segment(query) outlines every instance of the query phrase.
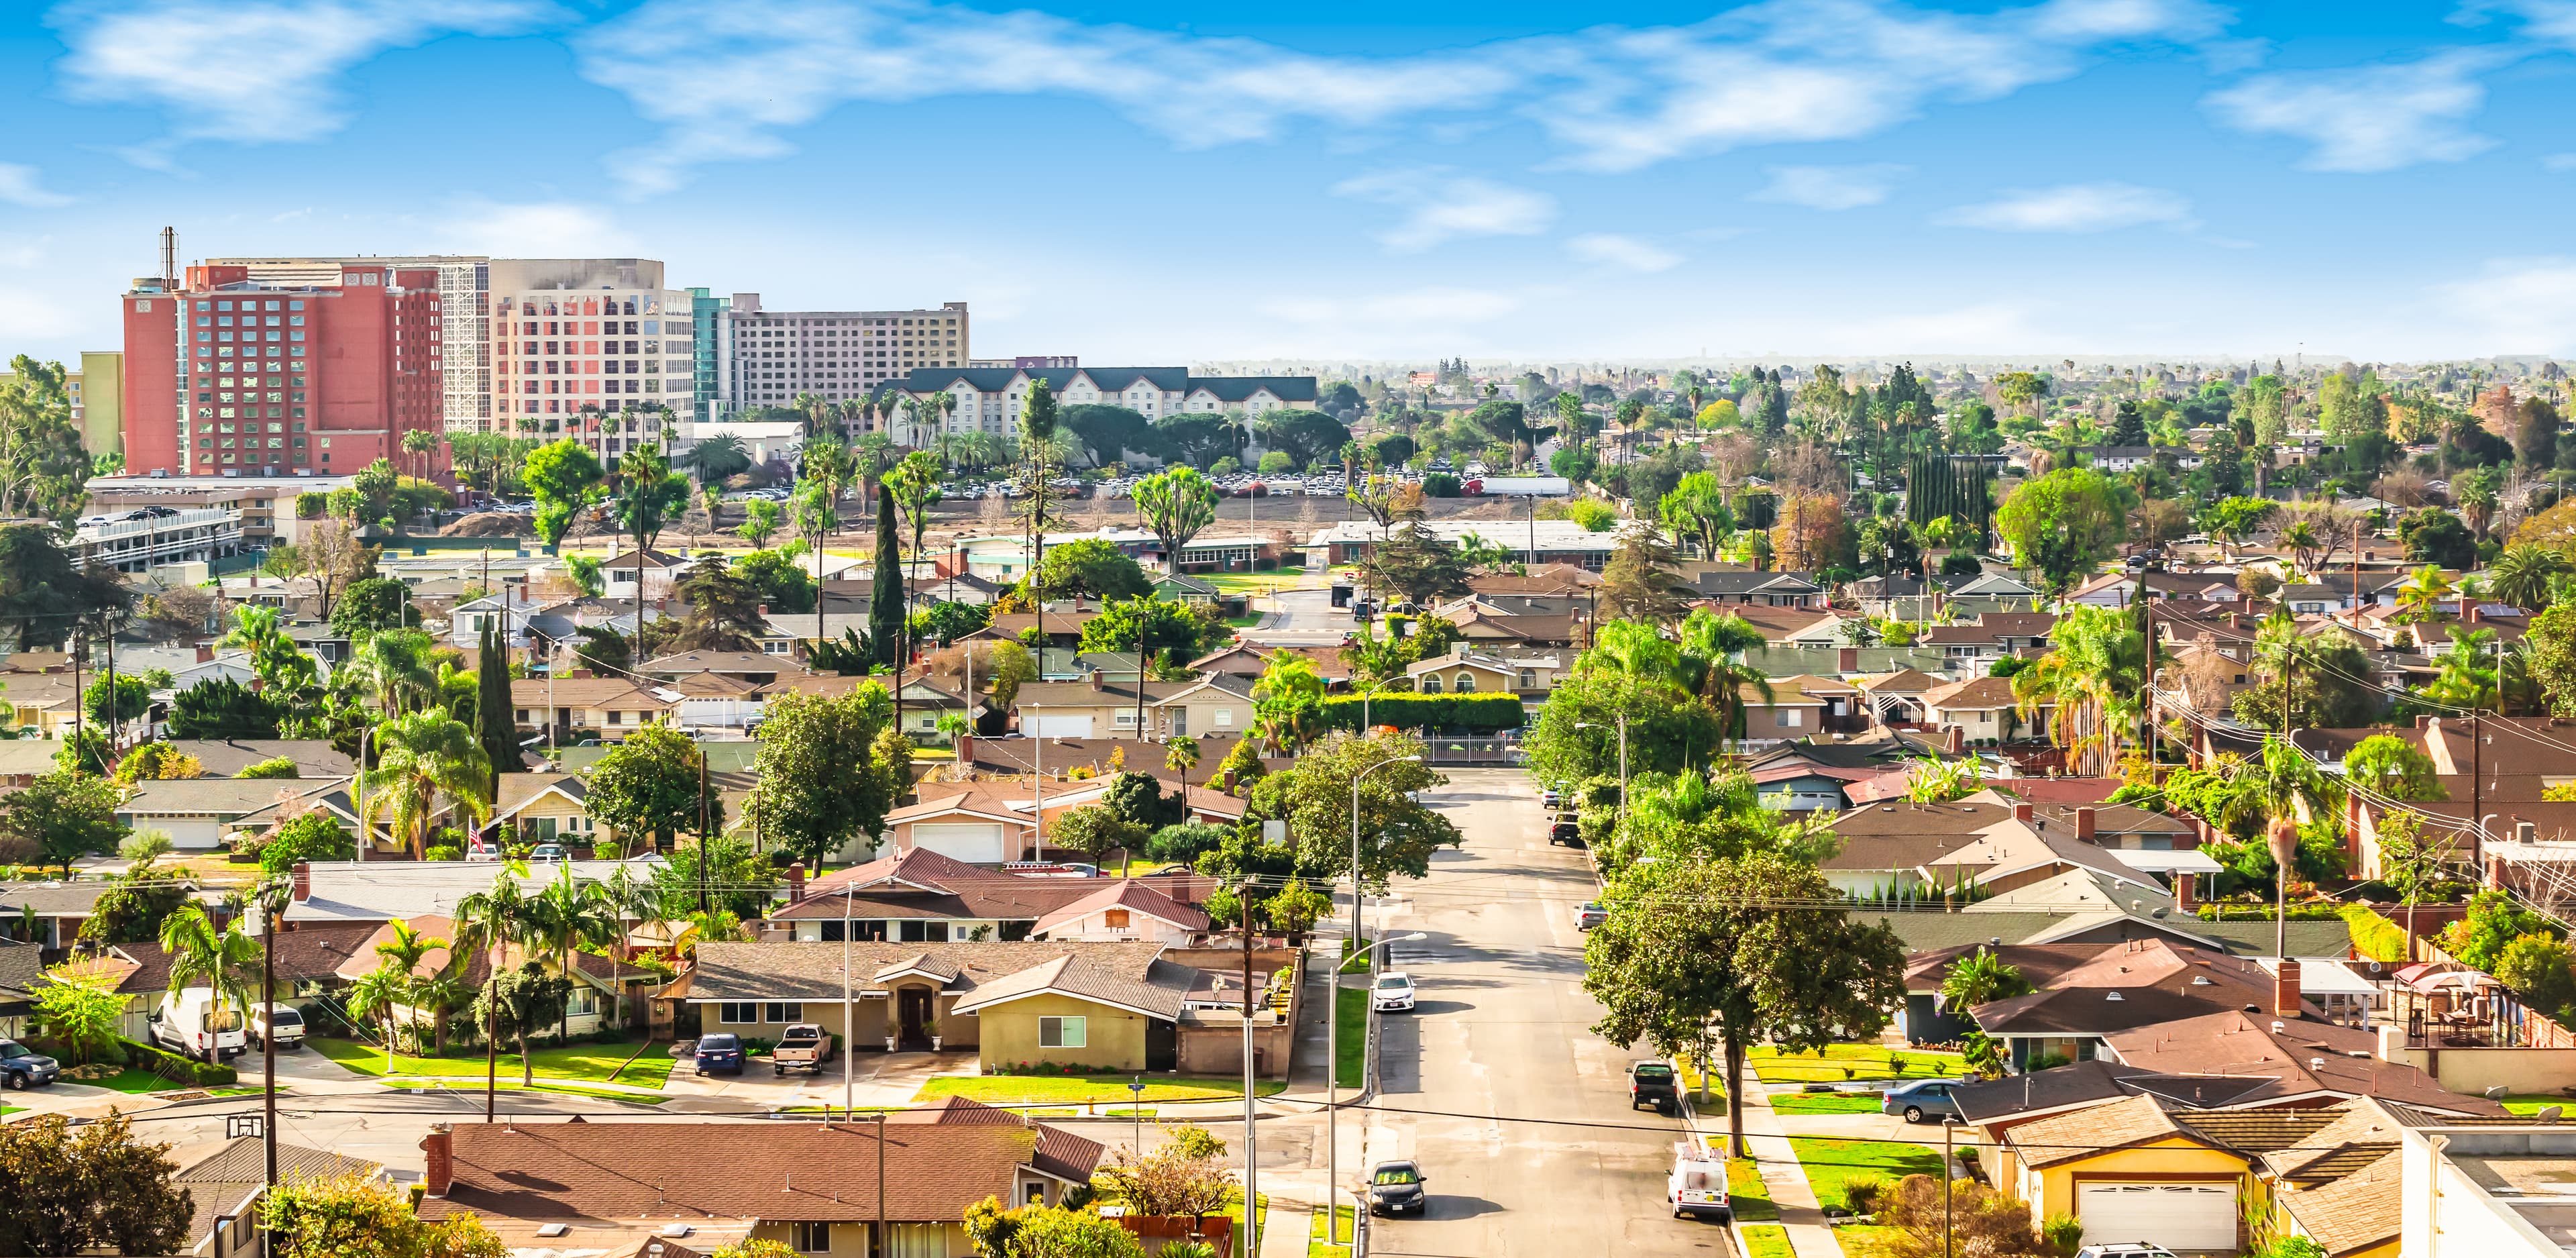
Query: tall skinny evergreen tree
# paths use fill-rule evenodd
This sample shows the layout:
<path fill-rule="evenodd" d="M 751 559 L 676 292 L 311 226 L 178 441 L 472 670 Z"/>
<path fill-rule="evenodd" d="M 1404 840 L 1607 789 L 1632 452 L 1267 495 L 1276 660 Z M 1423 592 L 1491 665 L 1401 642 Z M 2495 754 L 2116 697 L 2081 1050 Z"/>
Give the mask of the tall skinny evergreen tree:
<path fill-rule="evenodd" d="M 477 671 L 477 737 L 492 766 L 496 799 L 500 773 L 524 771 L 525 767 L 517 737 L 508 660 L 496 627 L 487 623 L 480 638 Z"/>
<path fill-rule="evenodd" d="M 905 602 L 897 524 L 890 490 L 880 482 L 875 557 L 869 609 L 871 646 L 878 663 L 894 667 L 901 657 Z"/>

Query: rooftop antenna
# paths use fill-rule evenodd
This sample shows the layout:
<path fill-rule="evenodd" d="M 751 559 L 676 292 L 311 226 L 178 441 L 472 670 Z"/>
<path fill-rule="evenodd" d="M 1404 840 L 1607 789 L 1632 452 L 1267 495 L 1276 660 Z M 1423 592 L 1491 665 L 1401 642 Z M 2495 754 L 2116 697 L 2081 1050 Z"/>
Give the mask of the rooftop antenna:
<path fill-rule="evenodd" d="M 164 292 L 175 292 L 177 287 L 176 262 L 176 241 L 175 226 L 165 226 L 160 234 L 161 266 Z"/>

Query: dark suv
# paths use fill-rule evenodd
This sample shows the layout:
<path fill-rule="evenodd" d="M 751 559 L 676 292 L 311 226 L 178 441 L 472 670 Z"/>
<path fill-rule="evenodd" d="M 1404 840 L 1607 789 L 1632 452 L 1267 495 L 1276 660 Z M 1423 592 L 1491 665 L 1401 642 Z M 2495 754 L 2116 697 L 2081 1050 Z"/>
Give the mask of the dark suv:
<path fill-rule="evenodd" d="M 50 1085 L 59 1076 L 60 1066 L 55 1059 L 36 1053 L 15 1041 L 0 1039 L 0 1078 L 5 1078 L 6 1086 L 13 1089 Z"/>
<path fill-rule="evenodd" d="M 1640 1061 L 1631 1064 L 1627 1071 L 1632 1110 L 1650 1104 L 1658 1113 L 1673 1113 L 1679 1105 L 1677 1076 L 1673 1065 L 1662 1061 Z"/>

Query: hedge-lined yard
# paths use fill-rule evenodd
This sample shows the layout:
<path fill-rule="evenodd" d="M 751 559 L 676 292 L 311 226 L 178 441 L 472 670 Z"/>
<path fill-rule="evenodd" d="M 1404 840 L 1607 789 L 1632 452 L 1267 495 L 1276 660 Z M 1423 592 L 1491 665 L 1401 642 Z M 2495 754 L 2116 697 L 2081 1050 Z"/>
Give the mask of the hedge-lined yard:
<path fill-rule="evenodd" d="M 1327 729 L 1360 730 L 1364 714 L 1370 727 L 1384 725 L 1409 730 L 1432 730 L 1484 735 L 1525 726 L 1525 707 L 1517 696 L 1505 694 L 1453 694 L 1431 695 L 1398 692 L 1363 696 L 1329 696 L 1322 701 L 1322 722 Z"/>

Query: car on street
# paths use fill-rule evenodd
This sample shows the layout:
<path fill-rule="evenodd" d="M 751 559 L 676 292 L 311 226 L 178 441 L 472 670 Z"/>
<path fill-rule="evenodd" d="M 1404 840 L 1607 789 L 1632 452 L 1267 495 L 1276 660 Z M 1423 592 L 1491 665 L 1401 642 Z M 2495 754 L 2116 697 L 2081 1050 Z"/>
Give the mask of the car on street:
<path fill-rule="evenodd" d="M 1550 823 L 1549 838 L 1550 845 L 1583 846 L 1579 822 L 1569 815 L 1561 813 Z"/>
<path fill-rule="evenodd" d="M 1697 1140 L 1676 1142 L 1674 1163 L 1668 1175 L 1667 1197 L 1676 1218 L 1707 1217 L 1720 1222 L 1730 1221 L 1732 1216 L 1725 1163 L 1711 1150 Z"/>
<path fill-rule="evenodd" d="M 292 1051 L 300 1047 L 306 1034 L 306 1026 L 298 1009 L 288 1005 L 276 1005 L 274 1025 L 270 1023 L 265 1005 L 253 1005 L 249 1012 L 248 1022 L 251 1041 L 264 1044 L 272 1039 L 280 1051 Z"/>
<path fill-rule="evenodd" d="M 742 1074 L 745 1068 L 746 1056 L 740 1037 L 730 1032 L 700 1036 L 695 1051 L 696 1072 L 700 1077 L 719 1073 Z"/>
<path fill-rule="evenodd" d="M 1380 1162 L 1371 1172 L 1369 1184 L 1369 1201 L 1372 1214 L 1393 1215 L 1411 1212 L 1419 1216 L 1427 1213 L 1427 1194 L 1424 1175 L 1413 1161 Z"/>
<path fill-rule="evenodd" d="M 1379 975 L 1372 987 L 1372 1001 L 1374 1009 L 1379 1012 L 1410 1011 L 1415 1007 L 1415 987 L 1408 974 L 1401 972 L 1389 972 Z"/>
<path fill-rule="evenodd" d="M 1606 922 L 1607 917 L 1606 908 L 1598 902 L 1585 902 L 1575 910 L 1577 928 L 1583 931 L 1588 931 Z"/>
<path fill-rule="evenodd" d="M 535 846 L 529 851 L 528 860 L 532 863 L 557 863 L 570 861 L 569 851 L 561 843 L 543 843 Z"/>
<path fill-rule="evenodd" d="M 0 1077 L 9 1089 L 20 1090 L 33 1086 L 47 1086 L 54 1082 L 60 1073 L 60 1063 L 55 1059 L 38 1053 L 13 1040 L 0 1039 Z"/>
<path fill-rule="evenodd" d="M 782 1076 L 791 1068 L 803 1068 L 819 1073 L 823 1065 L 833 1058 L 836 1047 L 833 1037 L 817 1024 L 798 1023 L 784 1029 L 773 1051 L 773 1075 Z"/>
<path fill-rule="evenodd" d="M 1562 805 L 1562 797 L 1560 792 L 1554 789 L 1543 789 L 1540 794 L 1540 801 L 1543 808 L 1553 811 L 1559 809 Z"/>
<path fill-rule="evenodd" d="M 2076 1258 L 2175 1258 L 2171 1251 L 2162 1246 L 2143 1242 L 2125 1242 L 2083 1246 L 2077 1251 Z"/>
<path fill-rule="evenodd" d="M 1632 1111 L 1638 1108 L 1650 1106 L 1660 1113 L 1673 1113 L 1679 1108 L 1678 1074 L 1671 1063 L 1658 1060 L 1633 1062 L 1627 1071 L 1628 1087 Z"/>
<path fill-rule="evenodd" d="M 1946 1080 L 1925 1080 L 1889 1088 L 1884 1095 L 1882 1113 L 1900 1115 L 1910 1124 L 1955 1115 L 1959 1112 L 1952 1092 L 1956 1083 Z"/>

